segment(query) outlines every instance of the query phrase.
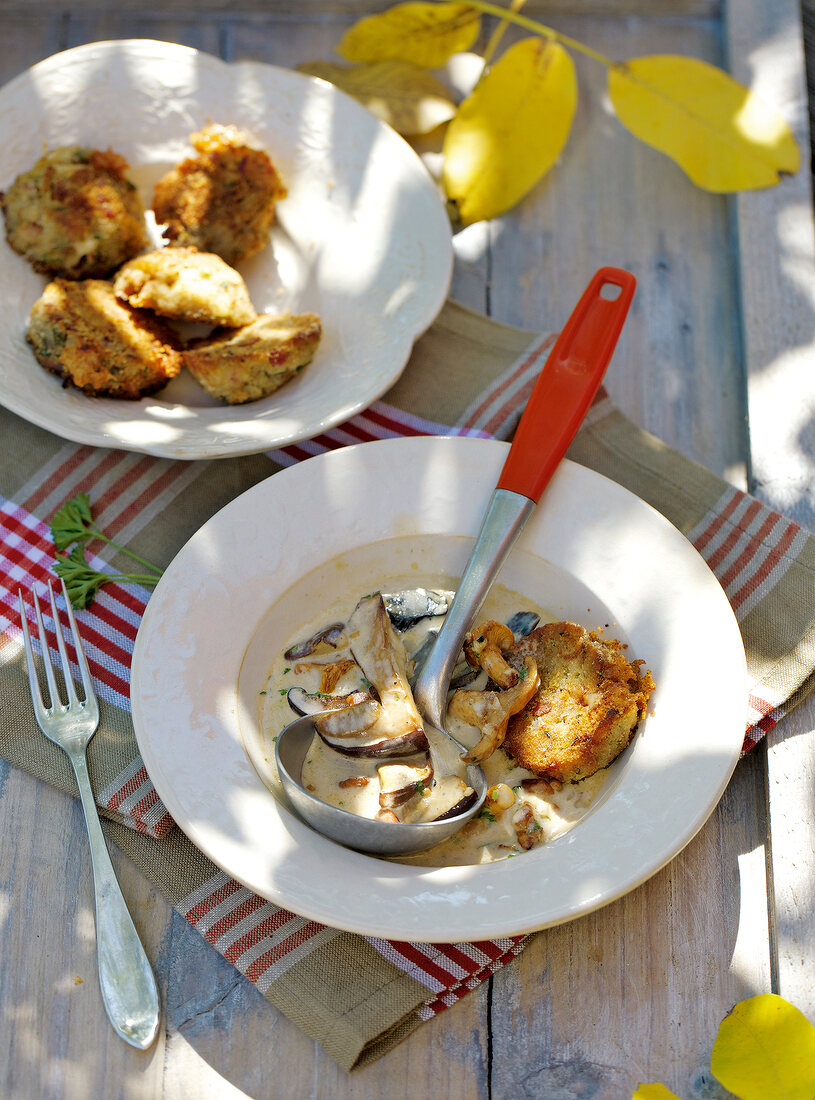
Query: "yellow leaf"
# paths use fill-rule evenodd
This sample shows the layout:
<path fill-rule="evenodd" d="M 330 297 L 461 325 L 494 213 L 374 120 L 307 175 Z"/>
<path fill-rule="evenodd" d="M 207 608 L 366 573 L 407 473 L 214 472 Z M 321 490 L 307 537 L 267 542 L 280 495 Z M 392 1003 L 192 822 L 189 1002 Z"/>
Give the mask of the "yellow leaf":
<path fill-rule="evenodd" d="M 764 994 L 740 1002 L 722 1022 L 712 1052 L 711 1067 L 714 1074 L 724 1087 L 743 1100 L 811 1100 L 815 1095 L 815 1028 L 798 1009 L 782 998 L 773 994 Z"/>
<path fill-rule="evenodd" d="M 632 1100 L 679 1100 L 681 1099 L 664 1085 L 660 1083 L 640 1083 L 635 1091 L 632 1095 Z"/>
<path fill-rule="evenodd" d="M 425 70 L 406 62 L 392 60 L 354 66 L 345 66 L 319 61 L 298 65 L 298 70 L 329 81 L 358 100 L 374 114 L 401 134 L 407 136 L 426 134 L 453 117 L 456 107 L 443 84 Z"/>
<path fill-rule="evenodd" d="M 363 18 L 344 34 L 336 51 L 350 62 L 369 62 L 382 60 L 401 59 L 425 68 L 439 68 L 455 53 L 470 49 L 478 35 L 480 27 L 480 14 L 466 4 L 409 2 L 397 5 L 380 14 Z"/>
<path fill-rule="evenodd" d="M 640 1083 L 638 1087 L 632 1095 L 632 1100 L 679 1100 L 681 1099 L 664 1085 L 660 1083 L 652 1083 L 646 1084 Z"/>
<path fill-rule="evenodd" d="M 445 134 L 443 182 L 448 198 L 457 204 L 459 217 L 464 225 L 499 215 L 516 204 L 554 164 L 567 141 L 577 101 L 577 84 L 572 58 L 559 44 L 542 38 L 526 38 L 508 49 L 461 105 Z"/>
<path fill-rule="evenodd" d="M 799 165 L 799 152 L 793 134 L 779 113 L 723 71 L 698 59 L 670 55 L 654 55 L 634 59 L 609 69 L 609 95 L 620 122 L 639 138 L 672 158 L 700 188 L 721 193 L 768 187 L 777 184 L 782 173 L 794 173 Z"/>

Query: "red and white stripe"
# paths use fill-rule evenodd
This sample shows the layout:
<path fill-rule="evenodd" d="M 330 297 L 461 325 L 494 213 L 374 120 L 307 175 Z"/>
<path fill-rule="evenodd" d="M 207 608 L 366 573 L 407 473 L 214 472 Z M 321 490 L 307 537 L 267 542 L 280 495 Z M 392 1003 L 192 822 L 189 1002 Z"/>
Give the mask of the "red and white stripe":
<path fill-rule="evenodd" d="M 35 650 L 41 651 L 32 602 L 26 595 L 35 590 L 41 598 L 47 643 L 53 663 L 59 660 L 46 587 L 57 580 L 51 568 L 55 556 L 49 527 L 23 505 L 0 498 L 0 627 L 8 644 L 22 647 L 22 633 L 19 620 L 17 591 L 23 589 Z M 126 712 L 130 710 L 129 688 L 131 657 L 137 631 L 148 597 L 148 590 L 131 585 L 124 587 L 111 583 L 99 593 L 91 609 L 76 613 L 82 628 L 83 646 L 99 697 Z M 173 823 L 137 756 L 118 777 L 97 794 L 99 805 L 118 814 L 123 822 L 141 832 L 154 836 L 166 835 Z M 64 487 L 66 474 L 69 479 L 84 463 L 67 461 L 64 452 L 58 484 Z M 79 672 L 67 623 L 62 622 L 74 677 L 79 679 Z M 105 568 L 101 560 L 89 554 L 89 561 L 97 570 Z M 47 476 L 40 484 L 47 496 Z M 86 449 L 72 448 L 73 453 Z"/>
<path fill-rule="evenodd" d="M 153 518 L 201 472 L 200 464 L 156 458 L 118 450 L 103 450 L 77 445 L 65 445 L 16 494 L 23 507 L 47 518 L 68 499 L 80 492 L 88 493 L 92 498 L 96 522 L 111 537 L 126 541 Z"/>
<path fill-rule="evenodd" d="M 464 432 L 481 432 L 498 439 L 506 439 L 511 435 L 555 341 L 557 334 L 549 334 L 537 340 L 467 408 L 457 422 L 457 430 Z"/>
<path fill-rule="evenodd" d="M 158 838 L 165 836 L 175 823 L 157 794 L 139 754 L 122 771 L 114 780 L 96 792 L 96 801 L 102 807 L 121 816 L 139 832 Z"/>
<path fill-rule="evenodd" d="M 443 944 L 420 944 L 367 937 L 367 942 L 385 958 L 402 972 L 413 978 L 437 995 L 471 983 L 477 984 L 505 963 L 508 952 L 520 952 L 525 936 L 467 943 Z"/>
<path fill-rule="evenodd" d="M 455 435 L 488 437 L 488 433 L 477 429 L 455 428 L 417 416 L 380 401 L 346 422 L 312 438 L 280 449 L 267 452 L 269 458 L 281 466 L 290 466 L 307 458 L 348 445 L 391 438 L 430 435 L 438 436 Z"/>
<path fill-rule="evenodd" d="M 742 620 L 778 582 L 804 547 L 808 536 L 799 526 L 740 490 L 730 487 L 687 536 L 705 560 L 722 585 L 738 619 Z"/>
<path fill-rule="evenodd" d="M 176 906 L 179 912 L 229 961 L 263 991 L 277 978 L 311 951 L 341 935 L 337 930 L 299 916 L 260 898 L 223 872 L 218 872 Z M 472 943 L 444 944 L 415 944 L 368 937 L 367 942 L 388 961 L 426 987 L 433 994 L 419 1012 L 423 1019 L 432 1016 L 454 1002 L 516 956 L 524 946 L 525 936 Z"/>
<path fill-rule="evenodd" d="M 176 907 L 189 923 L 203 934 L 206 940 L 263 992 L 279 977 L 314 949 L 341 935 L 337 930 L 299 916 L 258 897 L 221 871 L 196 889 Z"/>

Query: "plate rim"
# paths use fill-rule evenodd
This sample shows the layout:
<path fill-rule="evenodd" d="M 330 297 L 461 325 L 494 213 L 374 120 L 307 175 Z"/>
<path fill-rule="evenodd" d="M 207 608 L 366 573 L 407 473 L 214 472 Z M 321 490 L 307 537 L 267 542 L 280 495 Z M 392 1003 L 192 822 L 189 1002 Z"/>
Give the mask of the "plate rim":
<path fill-rule="evenodd" d="M 0 117 L 7 99 L 36 74 L 56 72 L 85 58 L 103 59 L 108 52 L 155 51 L 177 58 L 198 59 L 232 74 L 252 69 L 273 74 L 279 78 L 319 85 L 325 94 L 341 99 L 350 110 L 373 125 L 392 142 L 404 148 L 427 177 L 427 194 L 436 193 L 440 227 L 446 228 L 444 258 L 438 269 L 434 294 L 428 296 L 413 325 L 400 328 L 388 345 L 393 360 L 387 378 L 379 376 L 359 397 L 323 413 L 303 427 L 292 426 L 288 431 L 269 432 L 260 442 L 250 436 L 243 442 L 235 432 L 228 416 L 217 434 L 230 436 L 228 442 L 141 441 L 120 437 L 104 427 L 127 407 L 144 407 L 142 403 L 158 400 L 150 397 L 131 403 L 111 399 L 82 397 L 83 402 L 93 401 L 99 414 L 92 424 L 61 424 L 57 412 L 44 412 L 40 404 L 21 395 L 0 392 L 0 405 L 31 423 L 75 443 L 141 453 L 155 457 L 189 461 L 248 456 L 301 442 L 351 419 L 384 395 L 397 382 L 409 361 L 415 343 L 433 324 L 449 295 L 454 265 L 453 243 L 440 195 L 421 159 L 404 138 L 342 90 L 324 80 L 285 67 L 251 59 L 227 61 L 208 51 L 158 39 L 134 37 L 86 43 L 56 52 L 23 70 L 0 87 Z M 226 416 L 231 410 L 247 408 L 247 417 L 234 423 L 244 424 L 252 418 L 252 403 L 245 406 L 212 406 L 212 413 Z M 169 402 L 154 425 L 172 416 L 173 410 L 191 408 L 182 401 Z"/>
<path fill-rule="evenodd" d="M 420 920 L 411 912 L 401 925 L 383 925 L 381 916 L 365 912 L 350 917 L 310 898 L 307 903 L 292 894 L 291 882 L 273 884 L 271 889 L 246 872 L 233 848 L 213 846 L 211 834 L 189 818 L 170 783 L 166 783 L 162 761 L 148 732 L 149 717 L 138 685 L 149 672 L 147 655 L 159 614 L 162 589 L 173 582 L 173 569 L 187 568 L 186 560 L 196 539 L 205 542 L 219 524 L 233 521 L 236 514 L 275 488 L 285 488 L 298 470 L 302 479 L 309 465 L 314 478 L 329 464 L 370 455 L 370 448 L 402 448 L 406 452 L 427 449 L 428 456 L 452 450 L 488 458 L 491 467 L 506 453 L 508 445 L 497 441 L 459 437 L 426 437 L 410 439 L 400 438 L 361 444 L 327 453 L 274 474 L 231 501 L 196 532 L 177 555 L 151 598 L 137 635 L 132 666 L 133 723 L 143 760 L 162 800 L 183 831 L 218 867 L 261 896 L 306 918 L 356 933 L 422 942 L 454 942 L 520 935 L 575 919 L 616 900 L 656 874 L 690 842 L 714 810 L 739 759 L 747 711 L 746 665 L 740 630 L 723 590 L 697 551 L 666 518 L 628 490 L 594 471 L 565 459 L 553 482 L 590 481 L 627 501 L 676 539 L 708 588 L 706 596 L 716 601 L 732 643 L 738 642 L 738 654 L 733 653 L 741 675 L 737 689 L 732 689 L 734 703 L 738 699 L 738 722 L 734 714 L 726 758 L 719 762 L 716 783 L 706 804 L 685 818 L 685 829 L 656 850 L 647 864 L 620 879 L 613 888 L 606 886 L 576 901 L 551 919 L 532 920 L 528 911 L 492 922 L 482 907 L 472 914 L 462 914 L 458 898 L 467 891 L 465 880 L 474 869 L 428 869 L 388 865 L 389 890 L 397 879 L 406 891 L 421 880 L 424 902 Z M 311 859 L 314 849 L 333 852 L 344 870 L 361 857 L 314 836 L 305 824 L 286 819 L 280 829 L 294 852 L 303 839 L 310 848 L 303 858 Z M 510 869 L 515 861 L 509 860 L 476 868 L 480 891 L 501 893 L 515 872 Z M 562 841 L 561 848 L 569 847 L 583 825 L 524 858 L 534 859 Z M 241 661 L 257 624 L 244 637 Z M 451 916 L 459 921 L 452 929 L 449 925 Z M 277 808 L 276 815 L 282 821 L 286 815 Z M 264 797 L 274 797 L 263 787 Z"/>

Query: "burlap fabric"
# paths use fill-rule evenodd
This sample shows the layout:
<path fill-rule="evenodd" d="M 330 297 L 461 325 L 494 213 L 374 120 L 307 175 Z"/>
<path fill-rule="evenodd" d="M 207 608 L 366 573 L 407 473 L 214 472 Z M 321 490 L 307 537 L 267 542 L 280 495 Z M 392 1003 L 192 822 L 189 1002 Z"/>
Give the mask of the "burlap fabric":
<path fill-rule="evenodd" d="M 313 440 L 264 456 L 186 463 L 70 444 L 2 410 L 1 505 L 0 666 L 0 752 L 5 760 L 66 791 L 76 793 L 68 760 L 38 732 L 30 704 L 16 603 L 17 587 L 44 589 L 53 555 L 47 524 L 56 507 L 80 489 L 89 493 L 103 529 L 150 560 L 166 566 L 188 537 L 225 503 L 281 467 L 344 443 L 403 434 L 459 432 L 509 438 L 553 338 L 507 327 L 448 303 L 429 332 L 420 340 L 402 377 L 384 399 L 348 424 Z M 312 923 L 256 897 L 217 868 L 192 845 L 167 815 L 139 758 L 129 714 L 128 661 L 149 591 L 112 585 L 79 620 L 102 705 L 102 724 L 88 754 L 91 776 L 107 834 L 201 933 L 279 1008 L 348 1069 L 374 1059 L 514 957 L 523 948 L 524 937 L 475 944 L 423 945 L 365 939 Z M 748 660 L 750 724 L 745 732 L 745 752 L 811 688 L 815 666 L 815 541 L 799 527 L 636 428 L 601 394 L 569 452 L 570 457 L 620 482 L 663 513 L 694 543 L 721 581 L 739 620 Z"/>

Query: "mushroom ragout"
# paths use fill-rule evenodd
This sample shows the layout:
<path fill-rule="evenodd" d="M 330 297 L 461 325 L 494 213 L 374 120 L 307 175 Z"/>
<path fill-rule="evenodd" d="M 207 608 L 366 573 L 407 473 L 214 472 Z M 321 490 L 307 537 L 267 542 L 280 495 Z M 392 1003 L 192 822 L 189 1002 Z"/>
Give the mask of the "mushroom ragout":
<path fill-rule="evenodd" d="M 605 770 L 569 784 L 520 766 L 502 746 L 509 722 L 540 698 L 542 689 L 535 661 L 512 650 L 546 618 L 541 611 L 516 611 L 521 597 L 496 584 L 485 605 L 485 618 L 468 635 L 452 680 L 447 722 L 451 733 L 470 749 L 464 761 L 445 737 L 425 727 L 412 699 L 411 684 L 439 628 L 454 593 L 423 588 L 364 596 L 344 619 L 320 624 L 310 636 L 298 635 L 274 666 L 267 689 L 264 728 L 272 739 L 295 714 L 314 713 L 317 732 L 301 772 L 303 783 L 317 797 L 348 812 L 389 821 L 425 822 L 465 807 L 472 791 L 466 786 L 466 759 L 481 763 L 490 787 L 483 811 L 450 839 L 418 855 L 397 857 L 400 862 L 436 866 L 486 863 L 524 853 L 568 831 L 587 811 L 606 780 Z"/>

